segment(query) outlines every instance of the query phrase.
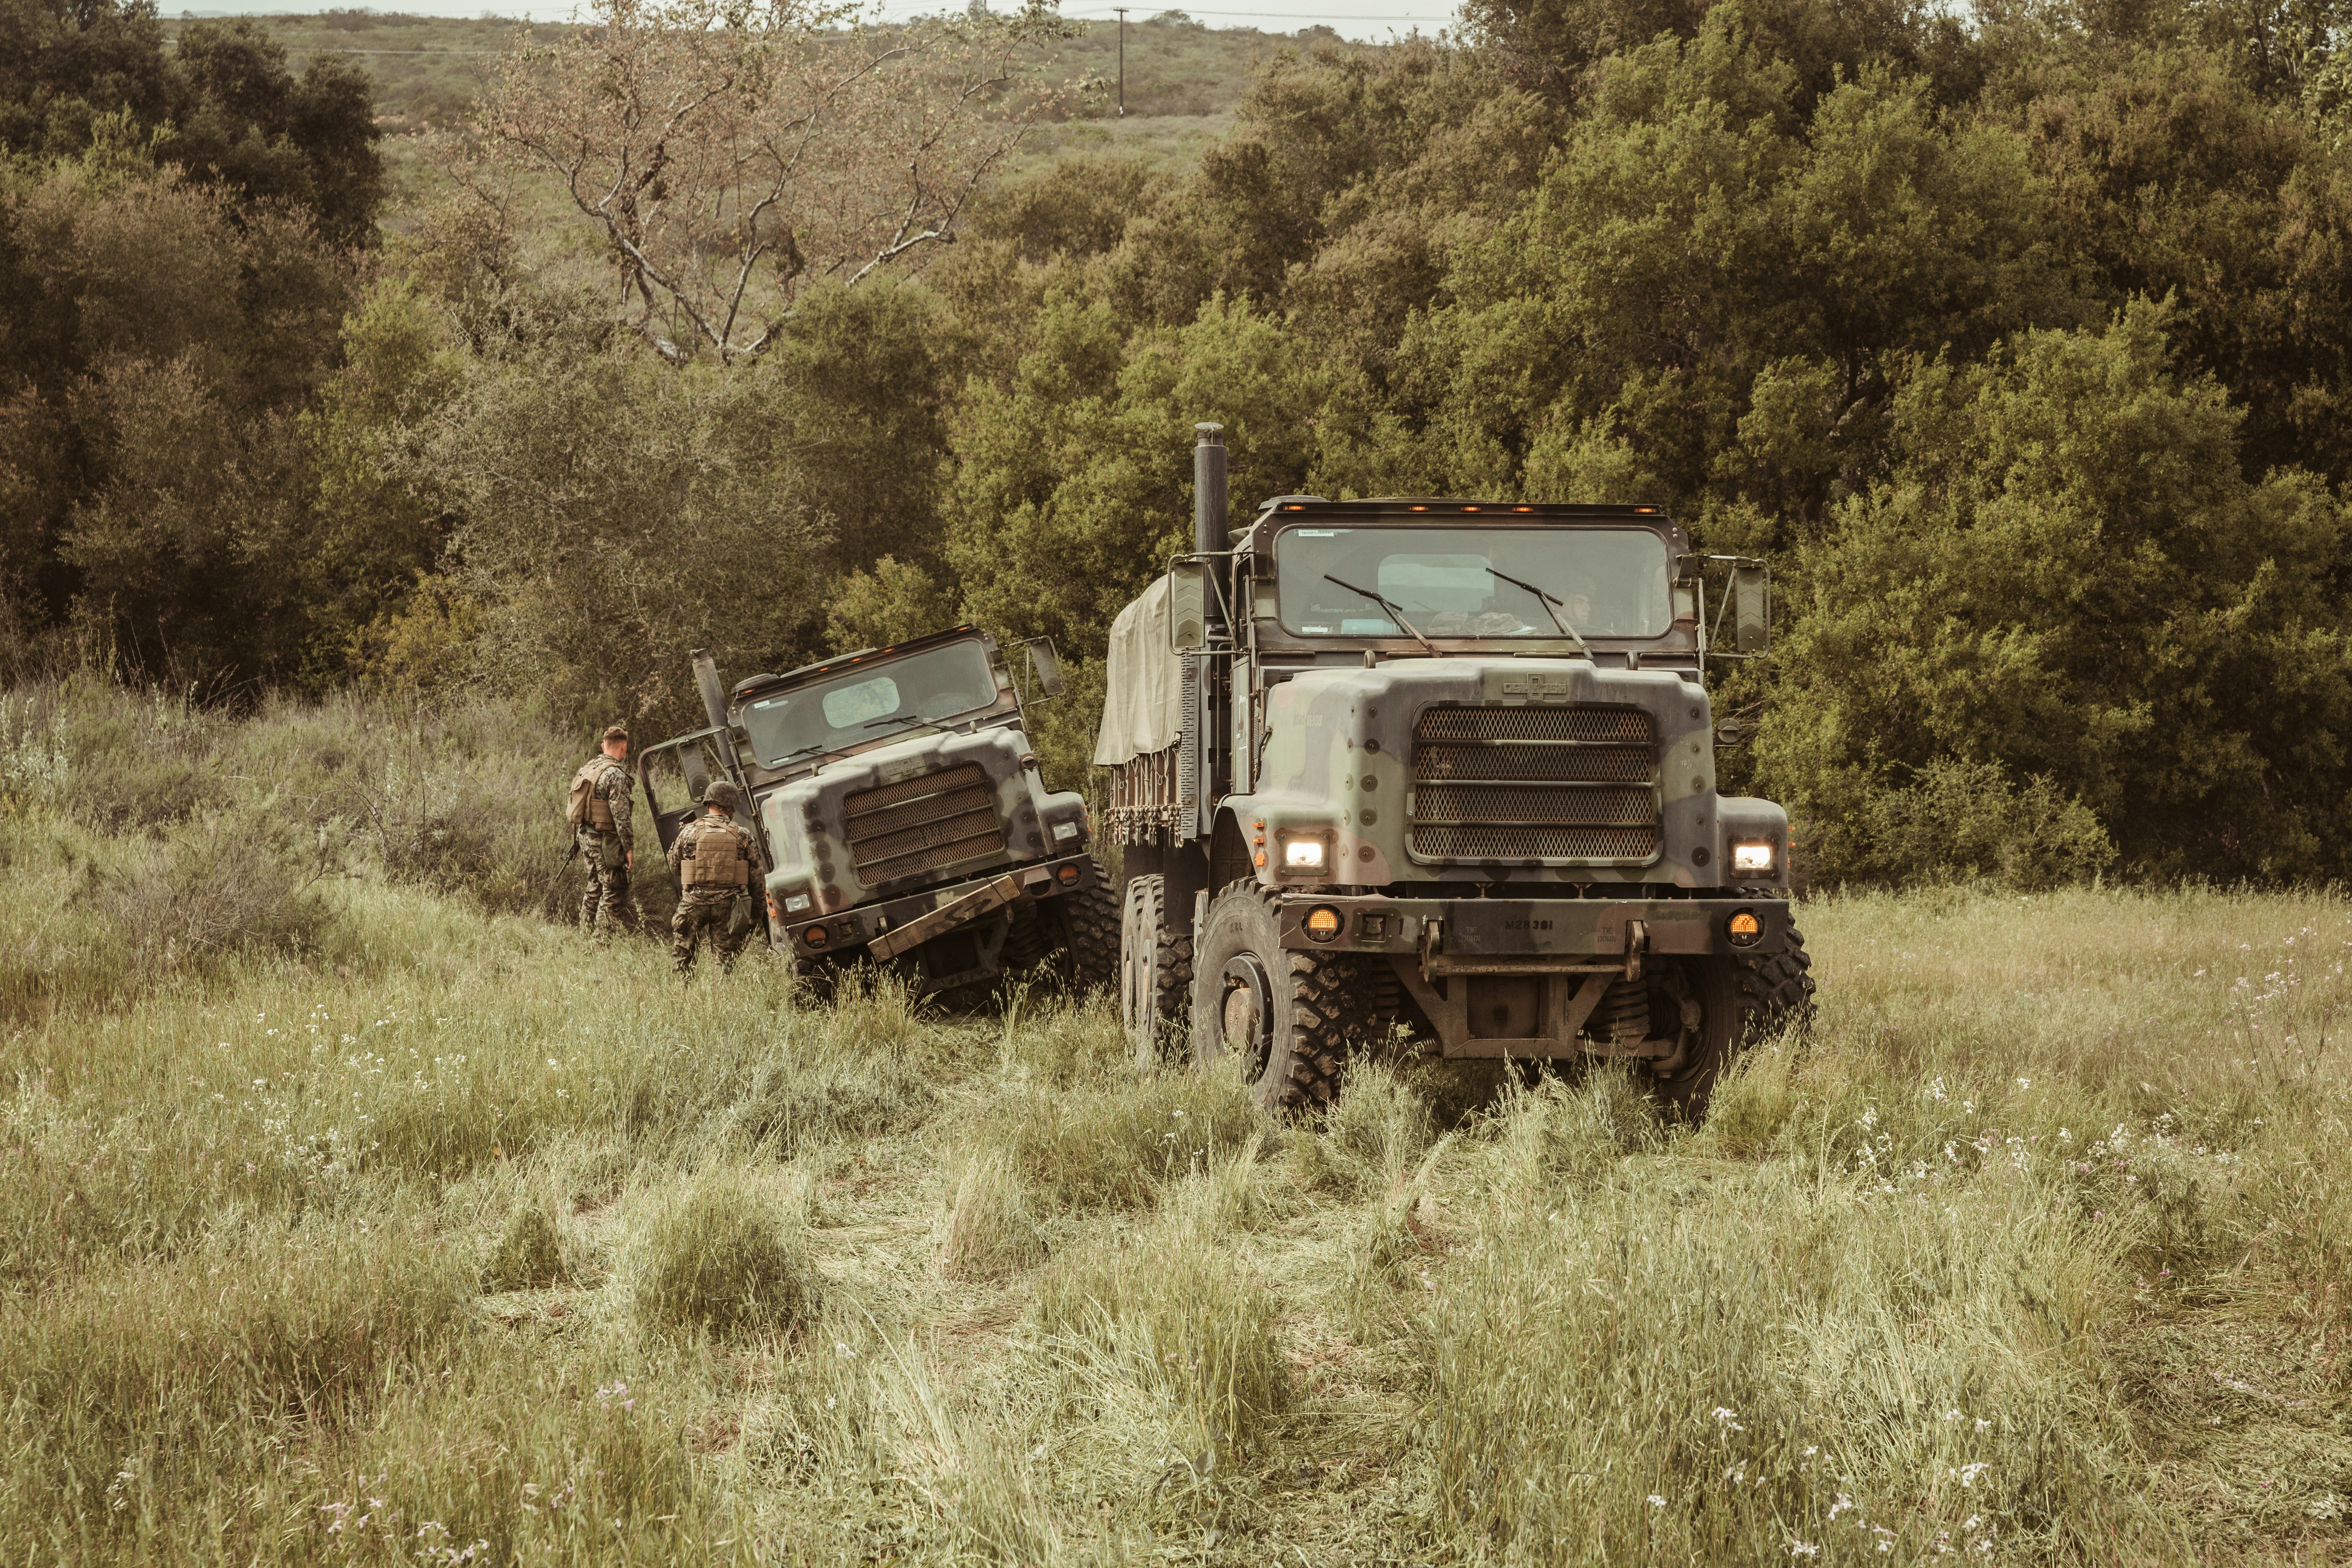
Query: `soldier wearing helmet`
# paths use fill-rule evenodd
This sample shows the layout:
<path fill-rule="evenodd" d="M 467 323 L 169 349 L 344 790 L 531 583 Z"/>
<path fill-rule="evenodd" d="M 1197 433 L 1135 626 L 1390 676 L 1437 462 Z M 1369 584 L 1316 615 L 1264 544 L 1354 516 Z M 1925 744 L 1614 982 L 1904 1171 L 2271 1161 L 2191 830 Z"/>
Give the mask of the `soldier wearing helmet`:
<path fill-rule="evenodd" d="M 674 967 L 680 977 L 690 973 L 700 937 L 709 935 L 723 972 L 730 970 L 751 933 L 751 922 L 735 920 L 737 903 L 750 892 L 756 857 L 751 834 L 732 820 L 741 796 L 733 782 L 719 778 L 709 784 L 704 796 L 705 815 L 679 830 L 667 857 L 678 876 L 681 896 L 672 921 Z"/>

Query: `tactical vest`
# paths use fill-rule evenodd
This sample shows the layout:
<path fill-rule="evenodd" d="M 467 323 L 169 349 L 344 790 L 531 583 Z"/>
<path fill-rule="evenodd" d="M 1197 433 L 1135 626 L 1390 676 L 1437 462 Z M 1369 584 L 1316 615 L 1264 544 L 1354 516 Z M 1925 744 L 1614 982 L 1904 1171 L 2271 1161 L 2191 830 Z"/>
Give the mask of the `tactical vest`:
<path fill-rule="evenodd" d="M 681 884 L 685 889 L 719 888 L 742 889 L 749 885 L 751 853 L 747 836 L 721 818 L 706 817 L 688 827 L 681 855 Z"/>
<path fill-rule="evenodd" d="M 620 769 L 621 764 L 609 757 L 600 754 L 584 764 L 574 776 L 570 788 L 566 819 L 574 826 L 587 826 L 602 832 L 614 831 L 615 824 L 610 803 L 600 787 L 606 771 Z"/>

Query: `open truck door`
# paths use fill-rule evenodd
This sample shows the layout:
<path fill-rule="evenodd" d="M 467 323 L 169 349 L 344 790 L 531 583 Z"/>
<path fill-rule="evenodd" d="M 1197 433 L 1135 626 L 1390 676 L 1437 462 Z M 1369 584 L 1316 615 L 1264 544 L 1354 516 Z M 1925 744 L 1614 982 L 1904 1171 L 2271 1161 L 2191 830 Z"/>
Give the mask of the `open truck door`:
<path fill-rule="evenodd" d="M 702 798 L 713 779 L 727 777 L 742 784 L 723 760 L 733 742 L 730 730 L 707 729 L 674 738 L 646 748 L 638 756 L 637 777 L 665 856 L 683 827 L 702 811 Z M 762 875 L 768 870 L 765 847 L 755 826 L 752 833 Z M 752 804 L 748 789 L 737 818 L 749 828 Z"/>

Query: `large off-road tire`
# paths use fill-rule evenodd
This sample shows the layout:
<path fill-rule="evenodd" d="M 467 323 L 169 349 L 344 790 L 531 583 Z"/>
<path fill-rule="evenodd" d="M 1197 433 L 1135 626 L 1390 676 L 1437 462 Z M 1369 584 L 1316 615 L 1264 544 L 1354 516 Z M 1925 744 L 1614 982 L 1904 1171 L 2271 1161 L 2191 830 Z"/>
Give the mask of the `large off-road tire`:
<path fill-rule="evenodd" d="M 1028 975 L 1053 956 L 1055 944 L 1059 939 L 1059 931 L 1049 931 L 1037 910 L 1029 906 L 1016 906 L 1008 911 L 1008 927 L 999 957 L 1000 971 L 1005 977 L 1016 979 Z"/>
<path fill-rule="evenodd" d="M 1337 1097 L 1350 1058 L 1379 1033 L 1372 987 L 1353 955 L 1287 951 L 1279 945 L 1278 891 L 1244 880 L 1231 884 L 1213 900 L 1195 947 L 1192 999 L 1193 1055 L 1197 1067 L 1209 1071 L 1239 1056 L 1259 1104 L 1271 1110 L 1320 1110 Z"/>
<path fill-rule="evenodd" d="M 842 966 L 830 961 L 794 954 L 789 958 L 794 981 L 811 1003 L 828 1006 L 834 1000 Z"/>
<path fill-rule="evenodd" d="M 1090 883 L 1050 900 L 1060 940 L 1057 967 L 1075 995 L 1085 996 L 1099 990 L 1116 990 L 1119 983 L 1119 948 L 1120 917 L 1118 893 L 1105 881 L 1097 866 Z"/>
<path fill-rule="evenodd" d="M 1784 949 L 1692 960 L 1687 972 L 1703 1014 L 1697 1039 L 1680 1065 L 1660 1075 L 1660 1094 L 1690 1120 L 1703 1115 L 1714 1086 L 1742 1048 L 1791 1026 L 1809 1026 L 1813 1016 L 1814 985 L 1801 934 L 1791 924 Z"/>
<path fill-rule="evenodd" d="M 1138 1067 L 1154 1067 L 1166 1059 L 1170 1045 L 1190 1016 L 1192 941 L 1187 917 L 1181 928 L 1170 924 L 1164 876 L 1150 874 L 1131 879 L 1121 905 L 1120 952 L 1120 1001 L 1122 1023 L 1133 1046 Z"/>

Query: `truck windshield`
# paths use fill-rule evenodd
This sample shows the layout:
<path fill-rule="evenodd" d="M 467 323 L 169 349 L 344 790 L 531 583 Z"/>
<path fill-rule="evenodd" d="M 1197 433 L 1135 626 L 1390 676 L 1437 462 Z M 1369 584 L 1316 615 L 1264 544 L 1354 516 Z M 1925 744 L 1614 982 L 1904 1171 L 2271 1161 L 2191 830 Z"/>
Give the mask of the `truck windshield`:
<path fill-rule="evenodd" d="M 884 737 L 896 730 L 946 721 L 993 706 L 1000 694 L 992 663 L 981 643 L 965 640 L 891 662 L 851 668 L 819 681 L 752 700 L 743 711 L 743 725 L 763 766 L 775 767 L 799 757 L 815 757 Z"/>
<path fill-rule="evenodd" d="M 1582 635 L 1654 638 L 1672 629 L 1672 613 L 1666 546 L 1659 534 L 1645 529 L 1374 526 L 1355 528 L 1297 528 L 1281 532 L 1276 546 L 1279 611 L 1284 627 L 1296 635 L 1352 637 L 1408 636 L 1373 595 L 1386 600 L 1420 633 L 1430 637 L 1559 637 L 1554 613 Z M 1549 611 L 1538 590 L 1555 601 Z"/>

